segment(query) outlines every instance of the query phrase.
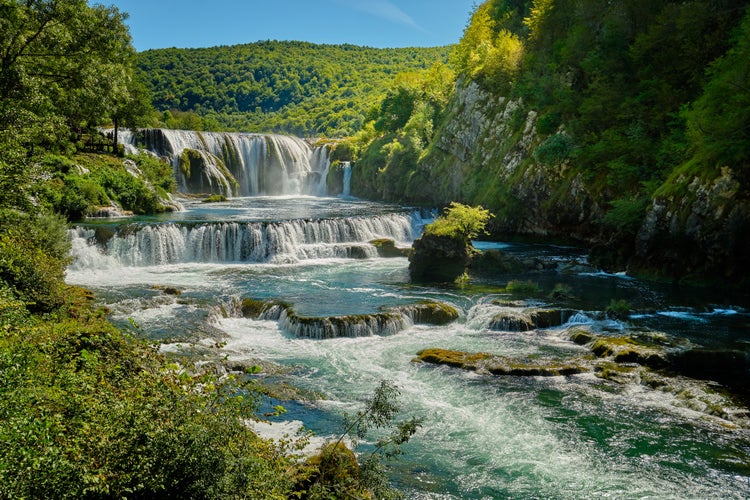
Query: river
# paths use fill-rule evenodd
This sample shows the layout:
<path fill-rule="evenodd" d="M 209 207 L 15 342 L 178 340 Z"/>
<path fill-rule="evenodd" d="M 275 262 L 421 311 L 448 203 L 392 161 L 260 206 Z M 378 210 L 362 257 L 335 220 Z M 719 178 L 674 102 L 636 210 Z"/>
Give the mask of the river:
<path fill-rule="evenodd" d="M 71 230 L 74 258 L 66 280 L 90 288 L 110 310 L 112 321 L 127 327 L 134 320 L 143 335 L 163 343 L 165 352 L 202 347 L 234 362 L 268 362 L 281 368 L 257 377 L 291 384 L 319 397 L 298 401 L 281 401 L 288 411 L 275 421 L 300 422 L 323 438 L 340 430 L 342 411 L 354 412 L 382 379 L 391 379 L 400 387 L 404 417 L 417 416 L 425 421 L 393 467 L 394 481 L 410 498 L 454 499 L 519 498 L 747 498 L 750 494 L 750 440 L 743 410 L 714 384 L 675 375 L 666 383 L 648 385 L 637 377 L 625 382 L 603 378 L 594 370 L 568 376 L 499 376 L 414 361 L 416 353 L 427 347 L 489 353 L 522 359 L 590 357 L 590 348 L 571 341 L 570 330 L 581 327 L 596 335 L 615 337 L 647 337 L 673 351 L 699 346 L 748 353 L 750 314 L 741 300 L 730 297 L 705 297 L 623 276 L 601 273 L 587 265 L 585 251 L 571 247 L 476 242 L 479 248 L 502 248 L 511 255 L 555 264 L 512 276 L 487 273 L 456 286 L 427 286 L 410 284 L 406 257 L 380 258 L 368 241 L 389 237 L 405 248 L 420 234 L 426 214 L 407 208 L 342 197 L 290 196 L 242 196 L 217 205 L 186 201 L 184 212 L 132 219 L 91 221 Z M 237 307 L 242 298 L 283 300 L 299 315 L 319 317 L 375 314 L 385 308 L 427 300 L 448 303 L 459 311 L 459 319 L 442 327 L 404 322 L 398 328 L 367 331 L 363 336 L 322 339 L 295 336 L 282 321 L 242 317 Z M 575 311 L 560 325 L 523 331 L 491 330 L 491 319 L 501 311 L 545 307 L 551 304 Z M 637 312 L 624 320 L 612 319 L 602 312 L 612 300 L 627 300 Z M 504 288 L 510 279 L 534 282 L 542 292 L 529 296 L 509 295 Z M 563 298 L 548 298 L 555 287 L 567 290 Z M 180 295 L 165 294 L 162 287 L 175 287 Z"/>

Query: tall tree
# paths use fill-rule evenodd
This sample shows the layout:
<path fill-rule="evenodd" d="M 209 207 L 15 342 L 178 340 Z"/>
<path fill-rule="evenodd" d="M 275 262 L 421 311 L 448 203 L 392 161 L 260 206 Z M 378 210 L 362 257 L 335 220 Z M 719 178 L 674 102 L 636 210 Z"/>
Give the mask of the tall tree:
<path fill-rule="evenodd" d="M 125 22 L 126 16 L 114 7 L 89 6 L 85 0 L 0 0 L 0 131 L 21 130 L 26 135 L 24 143 L 47 145 L 65 142 L 70 130 L 79 130 L 97 125 L 115 115 L 120 104 L 130 99 L 134 80 L 133 58 L 135 54 Z"/>

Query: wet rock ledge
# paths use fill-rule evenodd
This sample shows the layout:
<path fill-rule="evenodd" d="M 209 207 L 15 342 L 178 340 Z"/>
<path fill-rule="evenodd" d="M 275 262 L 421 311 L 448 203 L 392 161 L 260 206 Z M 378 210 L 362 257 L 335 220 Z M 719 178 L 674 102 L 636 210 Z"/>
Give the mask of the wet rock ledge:
<path fill-rule="evenodd" d="M 242 315 L 247 318 L 278 321 L 284 331 L 299 337 L 322 339 L 342 337 L 356 337 L 376 335 L 391 335 L 407 328 L 413 324 L 444 325 L 456 320 L 459 316 L 458 310 L 451 305 L 432 301 L 426 301 L 391 307 L 377 313 L 341 316 L 311 317 L 302 316 L 296 313 L 291 305 L 277 300 L 260 300 L 248 298 L 242 300 L 240 308 Z"/>
<path fill-rule="evenodd" d="M 415 361 L 428 363 L 441 364 L 472 371 L 485 372 L 493 375 L 530 376 L 561 376 L 572 375 L 589 371 L 591 369 L 581 360 L 558 360 L 546 359 L 524 360 L 485 353 L 468 353 L 459 351 L 439 349 L 427 349 L 418 352 Z"/>

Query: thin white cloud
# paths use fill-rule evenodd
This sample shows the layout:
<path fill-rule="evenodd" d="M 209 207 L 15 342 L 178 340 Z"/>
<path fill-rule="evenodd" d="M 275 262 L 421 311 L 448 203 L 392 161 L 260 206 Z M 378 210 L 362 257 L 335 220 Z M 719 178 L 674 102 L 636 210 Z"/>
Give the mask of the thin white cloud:
<path fill-rule="evenodd" d="M 337 0 L 337 3 L 350 7 L 397 24 L 402 24 L 416 29 L 425 33 L 427 31 L 417 23 L 412 17 L 407 14 L 391 1 L 385 0 L 357 0 L 356 2 Z"/>

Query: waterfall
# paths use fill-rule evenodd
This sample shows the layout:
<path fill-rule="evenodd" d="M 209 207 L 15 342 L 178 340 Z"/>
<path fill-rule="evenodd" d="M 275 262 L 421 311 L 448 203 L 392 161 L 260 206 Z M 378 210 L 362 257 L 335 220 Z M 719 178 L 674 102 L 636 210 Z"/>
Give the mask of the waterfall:
<path fill-rule="evenodd" d="M 377 335 L 393 335 L 411 326 L 411 321 L 404 315 L 396 313 L 381 313 L 360 315 L 325 317 L 317 318 L 299 317 L 290 309 L 284 309 L 279 318 L 279 323 L 282 329 L 298 337 L 302 337 L 318 339 L 326 339 L 342 337 L 359 337 Z"/>
<path fill-rule="evenodd" d="M 285 135 L 188 131 L 163 129 L 142 129 L 137 132 L 123 131 L 118 138 L 131 153 L 138 145 L 159 156 L 168 158 L 172 164 L 180 191 L 188 193 L 217 193 L 229 196 L 279 195 L 299 194 L 304 195 L 325 195 L 325 180 L 330 163 L 327 146 L 312 147 L 302 139 Z"/>
<path fill-rule="evenodd" d="M 347 161 L 342 163 L 343 169 L 343 185 L 342 196 L 350 196 L 350 188 L 352 171 L 352 167 L 351 162 Z"/>
<path fill-rule="evenodd" d="M 70 230 L 74 259 L 73 268 L 106 268 L 116 266 L 146 266 L 193 262 L 224 262 L 293 263 L 306 260 L 330 258 L 377 258 L 377 250 L 368 242 L 382 237 L 404 242 L 412 240 L 412 214 L 401 213 L 370 217 L 242 223 L 236 222 L 218 222 L 199 224 L 134 224 L 122 227 L 105 241 L 98 241 L 95 230 L 80 227 Z"/>

